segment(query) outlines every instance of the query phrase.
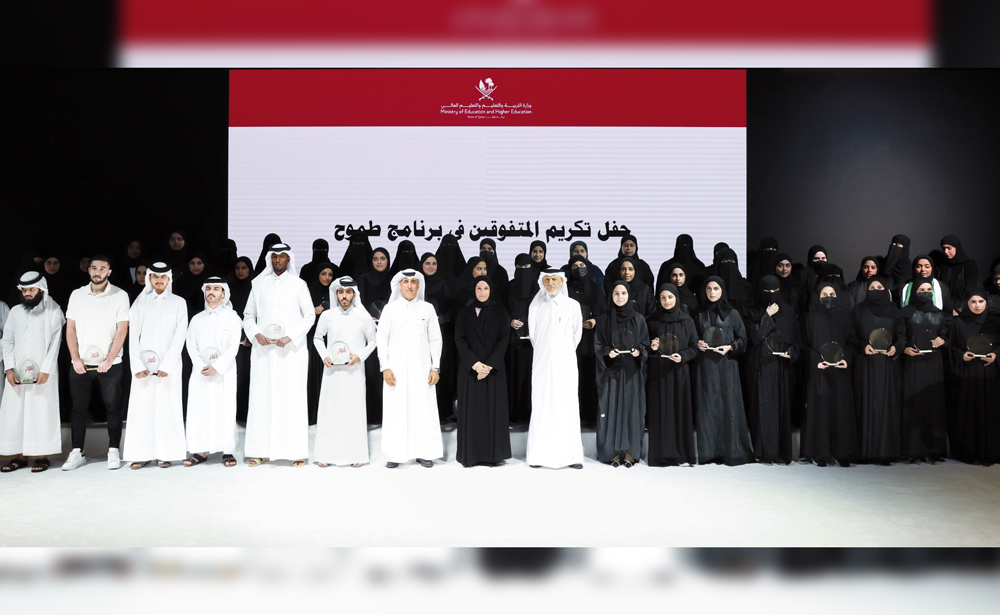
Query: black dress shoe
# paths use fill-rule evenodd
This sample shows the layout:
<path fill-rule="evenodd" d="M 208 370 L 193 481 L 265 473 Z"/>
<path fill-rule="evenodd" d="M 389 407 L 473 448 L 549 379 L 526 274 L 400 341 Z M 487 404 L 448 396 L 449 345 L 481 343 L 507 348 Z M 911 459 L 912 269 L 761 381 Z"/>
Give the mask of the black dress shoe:
<path fill-rule="evenodd" d="M 416 461 L 422 466 L 428 468 L 433 467 L 434 463 L 430 460 L 420 459 L 422 458 L 417 458 Z"/>
<path fill-rule="evenodd" d="M 535 468 L 539 468 L 542 466 L 538 465 L 531 465 L 528 467 Z"/>
<path fill-rule="evenodd" d="M 492 467 L 496 467 L 506 465 L 507 461 L 505 460 L 501 460 L 491 464 Z"/>
<path fill-rule="evenodd" d="M 826 467 L 827 465 L 826 461 L 818 460 L 815 462 L 817 467 Z"/>
<path fill-rule="evenodd" d="M 621 465 L 621 462 L 618 460 L 614 460 L 610 462 L 611 467 L 617 468 Z"/>
<path fill-rule="evenodd" d="M 577 463 L 576 464 L 572 464 L 567 467 L 569 467 L 573 469 L 581 469 L 583 468 L 583 464 Z"/>
<path fill-rule="evenodd" d="M 399 466 L 400 465 L 396 462 L 391 462 L 391 461 L 386 463 L 386 467 L 389 468 L 395 468 Z"/>
<path fill-rule="evenodd" d="M 838 464 L 842 467 L 851 467 L 851 463 L 842 461 Z"/>
<path fill-rule="evenodd" d="M 637 462 L 626 460 L 623 463 L 623 464 L 625 468 L 631 468 Z"/>

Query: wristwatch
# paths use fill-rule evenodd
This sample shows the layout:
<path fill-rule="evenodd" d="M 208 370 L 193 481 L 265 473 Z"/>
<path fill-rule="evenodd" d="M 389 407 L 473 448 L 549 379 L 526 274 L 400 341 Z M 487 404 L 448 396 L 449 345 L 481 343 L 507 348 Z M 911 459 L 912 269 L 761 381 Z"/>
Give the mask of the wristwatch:
<path fill-rule="evenodd" d="M 433 371 L 437 373 L 440 374 L 440 369 L 438 368 L 432 368 L 432 372 Z"/>

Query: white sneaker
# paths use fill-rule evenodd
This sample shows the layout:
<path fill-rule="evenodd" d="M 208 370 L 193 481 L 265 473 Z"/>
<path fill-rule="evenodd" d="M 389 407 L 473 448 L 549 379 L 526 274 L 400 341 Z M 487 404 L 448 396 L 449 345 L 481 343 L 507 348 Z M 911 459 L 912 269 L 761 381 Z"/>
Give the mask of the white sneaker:
<path fill-rule="evenodd" d="M 73 448 L 62 466 L 62 470 L 66 471 L 73 470 L 78 468 L 86 463 L 86 458 L 83 454 L 82 449 L 78 448 Z"/>
<path fill-rule="evenodd" d="M 120 468 L 121 464 L 120 452 L 118 448 L 109 448 L 108 455 L 108 462 L 107 462 L 109 470 L 116 470 Z"/>

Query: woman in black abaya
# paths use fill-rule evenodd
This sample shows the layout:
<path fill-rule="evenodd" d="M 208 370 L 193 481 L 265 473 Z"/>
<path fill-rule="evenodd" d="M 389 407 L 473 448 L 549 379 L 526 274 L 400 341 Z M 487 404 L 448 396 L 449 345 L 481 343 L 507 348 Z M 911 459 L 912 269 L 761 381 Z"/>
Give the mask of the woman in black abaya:
<path fill-rule="evenodd" d="M 828 261 L 828 256 L 824 247 L 820 245 L 814 245 L 808 250 L 806 264 L 800 272 L 800 280 L 806 290 L 806 296 L 811 293 L 819 279 L 822 266 Z"/>
<path fill-rule="evenodd" d="M 589 260 L 589 250 L 586 243 L 578 240 L 570 243 L 570 260 L 575 256 L 582 256 L 587 268 L 587 276 L 597 289 L 603 299 L 604 293 L 604 275 L 600 268 Z M 566 273 L 568 278 L 570 274 L 570 265 L 569 263 L 561 268 Z"/>
<path fill-rule="evenodd" d="M 790 256 L 786 253 L 779 253 L 776 257 L 774 272 L 779 281 L 781 287 L 780 291 L 786 302 L 794 308 L 797 313 L 802 313 L 807 306 L 808 300 L 808 295 L 798 276 L 793 273 L 793 263 Z"/>
<path fill-rule="evenodd" d="M 440 423 L 445 423 L 453 415 L 456 386 L 456 373 L 455 324 L 450 303 L 450 284 L 440 273 L 439 263 L 435 254 L 428 252 L 421 256 L 420 267 L 424 276 L 425 290 L 425 300 L 433 305 L 437 314 L 442 336 L 442 351 L 440 363 L 440 379 L 435 388 Z"/>
<path fill-rule="evenodd" d="M 390 256 L 387 249 L 379 247 L 372 251 L 371 270 L 357 278 L 362 303 L 370 315 L 377 321 L 382 308 L 391 296 Z M 371 354 L 365 362 L 367 420 L 371 424 L 381 425 L 382 421 L 382 378 L 377 348 Z M 375 303 L 379 301 L 380 307 L 376 308 Z"/>
<path fill-rule="evenodd" d="M 889 280 L 891 293 L 895 298 L 904 284 L 909 281 L 912 276 L 912 266 L 909 251 L 911 239 L 901 233 L 893 236 L 884 261 L 884 265 L 880 273 Z"/>
<path fill-rule="evenodd" d="M 857 458 L 859 452 L 858 433 L 851 368 L 855 361 L 856 353 L 852 343 L 854 339 L 851 300 L 830 285 L 821 287 L 813 294 L 804 322 L 804 353 L 807 377 L 805 414 L 800 434 L 800 457 L 821 466 L 837 462 L 846 467 Z M 824 346 L 829 350 L 838 345 L 843 355 L 839 360 L 827 361 L 823 354 Z"/>
<path fill-rule="evenodd" d="M 655 307 L 652 291 L 639 277 L 640 261 L 632 257 L 622 257 L 616 261 L 620 266 L 617 274 L 618 280 L 625 281 L 630 287 L 630 298 L 635 308 L 643 318 L 652 313 Z"/>
<path fill-rule="evenodd" d="M 959 238 L 954 235 L 947 235 L 941 239 L 941 247 L 944 254 L 945 260 L 938 264 L 941 279 L 948 287 L 955 298 L 967 297 L 969 292 L 979 287 L 978 270 L 975 261 L 967 256 Z"/>
<path fill-rule="evenodd" d="M 442 276 L 449 284 L 453 284 L 467 263 L 457 239 L 453 234 L 450 233 L 443 236 L 438 249 L 435 254 L 438 262 L 438 275 Z"/>
<path fill-rule="evenodd" d="M 309 331 L 306 339 L 312 340 L 319 318 L 323 312 L 330 309 L 332 305 L 336 303 L 336 297 L 330 297 L 330 285 L 335 278 L 335 266 L 331 263 L 316 263 L 313 268 L 314 274 L 312 279 L 306 280 L 315 312 L 315 317 L 313 325 Z M 325 367 L 324 360 L 317 351 L 314 344 L 309 344 L 309 358 L 307 380 L 307 393 L 308 417 L 310 425 L 316 425 L 320 393 Z"/>
<path fill-rule="evenodd" d="M 341 260 L 337 273 L 341 276 L 352 276 L 357 282 L 362 275 L 370 271 L 373 252 L 368 236 L 362 232 L 356 232 L 350 237 L 348 246 Z"/>
<path fill-rule="evenodd" d="M 242 321 L 252 285 L 254 263 L 247 257 L 243 256 L 238 258 L 229 279 L 232 306 Z M 241 340 L 236 359 L 237 365 L 237 420 L 244 423 L 247 418 L 249 400 L 250 364 L 251 345 L 247 339 L 245 331 L 241 331 Z"/>
<path fill-rule="evenodd" d="M 646 320 L 651 341 L 647 364 L 646 412 L 649 436 L 647 463 L 651 466 L 693 465 L 696 460 L 693 415 L 691 377 L 688 364 L 698 356 L 697 344 L 698 338 L 694 323 L 685 306 L 678 301 L 678 287 L 668 283 L 659 287 L 659 299 L 655 313 Z M 668 350 L 666 341 L 670 335 L 676 338 L 676 345 Z"/>
<path fill-rule="evenodd" d="M 697 430 L 699 463 L 722 463 L 726 465 L 740 465 L 753 461 L 753 450 L 747 425 L 737 358 L 747 349 L 747 335 L 743 321 L 738 312 L 726 301 L 724 282 L 719 276 L 710 276 L 705 282 L 702 290 L 703 308 L 694 318 L 696 329 L 700 338 L 697 344 L 699 355 L 695 363 L 693 382 Z M 722 339 L 718 346 L 711 347 L 705 342 L 706 332 L 711 328 L 721 329 Z"/>
<path fill-rule="evenodd" d="M 481 239 L 480 246 L 480 257 L 487 259 L 487 275 L 491 278 L 493 291 L 497 294 L 496 299 L 502 306 L 506 303 L 509 281 L 509 276 L 507 271 L 499 262 L 499 257 L 497 253 L 497 244 L 493 239 L 489 238 Z"/>
<path fill-rule="evenodd" d="M 986 292 L 977 290 L 971 292 L 965 305 L 958 318 L 954 319 L 950 343 L 951 379 L 948 386 L 951 415 L 949 430 L 952 457 L 963 462 L 990 465 L 1000 461 L 1000 412 L 996 409 L 1000 395 L 996 347 L 1000 341 L 1000 320 L 986 312 Z M 968 340 L 975 335 L 984 335 L 992 344 L 993 348 L 982 357 L 975 357 L 968 349 Z"/>
<path fill-rule="evenodd" d="M 768 275 L 761 278 L 753 307 L 749 309 L 746 323 L 750 344 L 749 357 L 747 363 L 748 420 L 755 457 L 765 464 L 776 463 L 787 465 L 792 459 L 791 419 L 796 369 L 794 365 L 798 358 L 800 345 L 798 320 L 794 311 L 784 300 L 780 293 L 780 284 L 775 276 Z"/>
<path fill-rule="evenodd" d="M 869 280 L 874 276 L 880 274 L 880 259 L 875 256 L 865 256 L 862 260 L 856 279 L 848 284 L 848 289 L 854 305 L 860 304 L 866 299 Z"/>
<path fill-rule="evenodd" d="M 457 418 L 458 426 L 456 459 L 464 466 L 485 465 L 494 466 L 503 464 L 511 455 L 506 373 L 504 359 L 508 341 L 509 316 L 507 311 L 492 294 L 492 281 L 489 276 L 479 276 L 474 287 L 475 299 L 456 315 L 455 339 L 458 355 L 458 391 Z"/>
<path fill-rule="evenodd" d="M 507 364 L 510 416 L 511 424 L 529 423 L 531 411 L 531 376 L 533 349 L 529 339 L 521 339 L 528 336 L 530 329 L 527 317 L 530 303 L 537 292 L 538 273 L 533 266 L 530 255 L 522 253 L 516 256 L 515 263 L 514 276 L 511 282 L 508 303 L 508 312 L 511 319 L 508 329 L 509 337 Z"/>
<path fill-rule="evenodd" d="M 668 264 L 675 266 L 679 264 L 684 267 L 688 279 L 687 283 L 691 289 L 699 287 L 705 270 L 705 264 L 698 259 L 694 250 L 692 237 L 686 233 L 677 236 L 675 243 L 675 249 L 672 258 L 661 266 L 656 278 L 657 288 L 670 281 L 670 270 L 666 268 Z"/>
<path fill-rule="evenodd" d="M 762 277 L 769 275 L 773 276 L 776 263 L 776 258 L 778 254 L 778 243 L 776 239 L 770 237 L 766 237 L 761 240 L 757 251 L 750 265 L 749 277 L 748 281 L 752 288 L 757 288 Z"/>
<path fill-rule="evenodd" d="M 596 376 L 599 404 L 599 415 L 597 425 L 597 460 L 615 467 L 622 463 L 627 468 L 632 467 L 640 456 L 644 432 L 645 390 L 645 366 L 649 345 L 649 336 L 644 316 L 637 311 L 629 296 L 629 284 L 620 279 L 613 285 L 607 313 L 598 318 L 594 343 L 597 356 L 596 365 Z M 631 333 L 632 343 L 630 348 L 616 347 L 615 340 L 624 332 Z"/>
<path fill-rule="evenodd" d="M 913 262 L 913 272 L 912 279 L 903 286 L 900 292 L 899 301 L 901 307 L 905 307 L 910 304 L 916 287 L 925 281 L 930 283 L 932 287 L 932 304 L 947 314 L 952 314 L 953 304 L 952 295 L 947 285 L 938 279 L 933 259 L 928 255 L 917 255 Z"/>
<path fill-rule="evenodd" d="M 582 336 L 577 348 L 578 373 L 587 375 L 595 373 L 596 358 L 594 342 L 595 328 L 598 318 L 606 312 L 607 306 L 602 294 L 594 285 L 587 274 L 586 260 L 581 256 L 573 256 L 570 261 L 570 272 L 567 283 L 569 296 L 580 303 L 584 316 Z M 578 389 L 581 425 L 587 427 L 595 426 L 597 420 L 598 406 L 596 381 L 589 377 L 579 377 L 578 382 Z"/>
<path fill-rule="evenodd" d="M 390 278 L 403 269 L 420 269 L 420 260 L 416 252 L 414 244 L 408 240 L 403 240 L 398 244 L 396 256 L 393 260 L 390 270 Z"/>
<path fill-rule="evenodd" d="M 860 461 L 885 465 L 900 458 L 902 453 L 901 442 L 902 427 L 901 410 L 901 360 L 905 339 L 905 325 L 899 309 L 891 303 L 884 278 L 875 275 L 870 281 L 865 301 L 852 310 L 854 342 L 858 357 L 855 363 L 854 382 L 860 437 Z M 872 332 L 884 328 L 891 340 L 888 350 L 880 353 L 872 344 Z"/>
<path fill-rule="evenodd" d="M 727 302 L 742 313 L 748 306 L 751 296 L 751 287 L 739 271 L 737 255 L 732 249 L 726 247 L 719 250 L 714 263 L 716 275 L 722 279 L 726 294 Z"/>
<path fill-rule="evenodd" d="M 532 268 L 533 266 L 538 274 L 549 268 L 546 257 L 547 253 L 547 246 L 545 242 L 539 240 L 535 240 L 530 245 L 529 252 L 532 262 Z"/>
<path fill-rule="evenodd" d="M 333 279 L 339 278 L 339 267 L 331 263 L 329 259 L 329 243 L 324 239 L 315 239 L 312 245 L 312 255 L 311 260 L 300 268 L 298 272 L 299 277 L 307 282 L 307 284 L 312 284 L 318 274 L 317 267 L 321 265 L 329 266 L 333 274 Z"/>
<path fill-rule="evenodd" d="M 605 295 L 610 297 L 611 288 L 619 279 L 623 279 L 620 274 L 623 261 L 627 258 L 631 259 L 635 270 L 635 277 L 643 283 L 648 290 L 648 295 L 652 294 L 652 288 L 655 283 L 653 274 L 648 264 L 637 255 L 637 238 L 630 234 L 622 237 L 620 249 L 617 258 L 609 264 L 605 271 Z"/>
<path fill-rule="evenodd" d="M 946 340 L 950 337 L 951 317 L 933 304 L 933 287 L 931 281 L 921 281 L 916 288 L 909 305 L 901 310 L 906 328 L 907 345 L 904 349 L 902 383 L 903 405 L 902 409 L 903 425 L 903 458 L 916 462 L 924 461 L 931 462 L 943 459 L 947 451 L 947 431 L 945 373 Z"/>
<path fill-rule="evenodd" d="M 675 294 L 681 305 L 686 306 L 688 315 L 692 315 L 699 310 L 699 301 L 696 293 L 692 290 L 694 284 L 686 266 L 678 262 L 669 264 L 667 268 L 669 272 L 666 280 L 658 285 L 661 287 L 665 284 L 670 284 L 676 287 L 677 291 Z"/>

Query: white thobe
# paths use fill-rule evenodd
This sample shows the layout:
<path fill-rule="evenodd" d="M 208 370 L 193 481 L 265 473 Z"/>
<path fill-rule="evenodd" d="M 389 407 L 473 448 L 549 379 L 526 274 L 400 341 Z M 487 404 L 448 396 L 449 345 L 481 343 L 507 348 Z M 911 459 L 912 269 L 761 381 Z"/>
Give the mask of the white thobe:
<path fill-rule="evenodd" d="M 5 329 L 5 324 L 9 316 L 10 310 L 9 306 L 4 301 L 0 301 L 0 334 L 2 334 Z M 4 386 L 6 383 L 6 378 L 0 379 L 0 398 L 1 400 L 4 390 Z M 4 360 L 0 355 L 0 373 L 5 373 Z"/>
<path fill-rule="evenodd" d="M 242 321 L 236 312 L 229 306 L 220 306 L 214 309 L 207 308 L 195 315 L 188 326 L 186 347 L 193 366 L 189 381 L 187 411 L 187 448 L 192 454 L 204 452 L 234 454 L 236 450 L 236 420 L 237 368 L 236 361 L 242 330 Z M 212 364 L 217 373 L 212 376 L 204 376 L 200 371 L 208 364 L 201 358 L 202 350 L 215 349 L 219 354 Z"/>
<path fill-rule="evenodd" d="M 29 456 L 61 453 L 61 425 L 59 409 L 59 392 L 58 355 L 65 318 L 57 305 L 45 301 L 29 311 L 24 305 L 15 306 L 3 326 L 1 370 L 5 365 L 16 370 L 24 361 L 31 360 L 38 364 L 40 372 L 50 375 L 46 383 L 7 387 L 0 402 L 0 455 L 24 454 Z"/>
<path fill-rule="evenodd" d="M 308 349 L 306 337 L 315 319 L 315 312 L 306 282 L 287 271 L 280 276 L 266 275 L 255 279 L 244 313 L 244 329 L 252 345 L 250 397 L 244 447 L 245 457 L 299 460 L 308 458 L 308 414 L 307 397 Z M 260 345 L 254 337 L 271 324 L 281 324 L 292 342 L 283 348 L 273 345 Z"/>
<path fill-rule="evenodd" d="M 321 357 L 329 356 L 328 347 L 332 342 L 344 342 L 351 353 L 357 355 L 361 361 L 353 366 L 341 365 L 324 367 L 320 396 L 313 456 L 315 461 L 337 465 L 347 465 L 357 463 L 367 463 L 369 459 L 366 402 L 365 361 L 376 347 L 376 327 L 370 315 L 364 310 L 352 307 L 346 311 L 338 305 L 321 313 L 313 339 L 315 347 Z M 322 341 L 325 335 L 328 342 Z"/>
<path fill-rule="evenodd" d="M 443 457 L 443 445 L 437 406 L 435 387 L 427 383 L 431 370 L 439 367 L 442 348 L 442 338 L 436 313 L 431 303 L 418 299 L 411 300 L 399 299 L 386 304 L 379 321 L 376 337 L 381 370 L 391 369 L 397 382 L 393 387 L 383 382 L 383 406 L 382 451 L 386 461 L 401 463 L 417 458 L 430 460 Z"/>
<path fill-rule="evenodd" d="M 584 458 L 579 414 L 578 373 L 576 349 L 582 337 L 582 312 L 579 302 L 560 293 L 529 307 L 530 338 L 533 348 L 532 379 L 532 408 L 527 443 L 526 460 L 528 464 L 556 468 L 582 463 Z"/>
<path fill-rule="evenodd" d="M 187 326 L 187 308 L 185 300 L 178 296 L 167 292 L 158 295 L 154 292 L 141 294 L 130 309 L 129 358 L 131 381 L 123 452 L 122 456 L 124 461 L 179 460 L 186 458 L 186 446 L 183 417 L 182 392 L 182 354 Z M 158 370 L 169 374 L 162 378 L 154 374 L 139 379 L 135 374 L 147 369 L 140 355 L 147 350 L 155 352 L 159 358 Z"/>

